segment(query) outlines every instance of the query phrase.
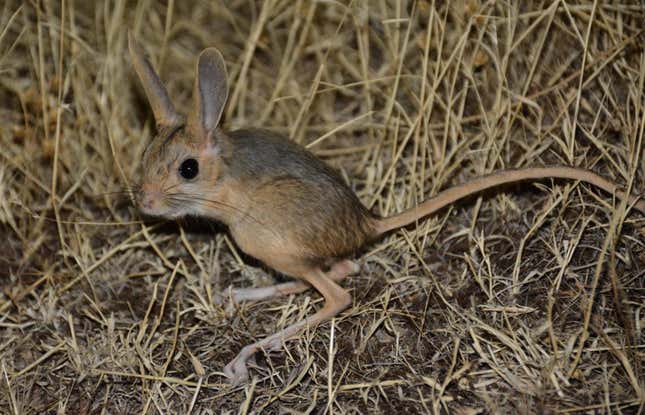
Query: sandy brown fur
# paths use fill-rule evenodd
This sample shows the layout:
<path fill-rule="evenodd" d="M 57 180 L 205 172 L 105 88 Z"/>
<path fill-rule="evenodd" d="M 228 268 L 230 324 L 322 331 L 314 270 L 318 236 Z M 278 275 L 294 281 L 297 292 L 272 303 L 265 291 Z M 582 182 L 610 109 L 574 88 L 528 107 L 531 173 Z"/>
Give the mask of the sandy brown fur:
<path fill-rule="evenodd" d="M 357 197 L 336 172 L 305 149 L 278 135 L 262 130 L 239 130 L 228 134 L 232 151 L 223 160 L 227 172 L 236 184 L 232 192 L 244 195 L 249 202 L 244 209 L 265 220 L 262 226 L 267 226 L 295 241 L 303 248 L 303 256 L 315 263 L 325 263 L 330 258 L 346 257 L 358 251 L 368 239 L 375 235 L 375 216 L 365 208 Z"/>
<path fill-rule="evenodd" d="M 234 240 L 243 251 L 282 273 L 304 281 L 318 290 L 325 298 L 325 306 L 315 314 L 268 337 L 244 347 L 223 370 L 235 384 L 248 379 L 246 361 L 258 350 L 280 348 L 283 341 L 294 336 L 304 327 L 334 317 L 351 303 L 351 296 L 337 282 L 356 270 L 354 264 L 341 258 L 353 255 L 367 242 L 384 233 L 412 223 L 462 198 L 502 184 L 553 177 L 587 182 L 628 201 L 645 213 L 645 202 L 618 191 L 617 186 L 590 171 L 565 167 L 531 168 L 498 172 L 443 191 L 414 208 L 388 218 L 380 218 L 368 211 L 339 175 L 311 153 L 284 137 L 261 130 L 241 130 L 225 133 L 218 125 L 227 96 L 227 77 L 223 59 L 218 51 L 212 48 L 204 50 L 198 59 L 193 97 L 193 108 L 184 126 L 182 116 L 175 111 L 162 84 L 134 41 L 129 39 L 134 62 L 152 106 L 160 131 L 144 154 L 142 181 L 138 199 L 144 213 L 170 218 L 192 215 L 214 218 L 226 224 Z M 239 290 L 232 296 L 237 300 L 256 299 L 299 292 L 307 287 L 303 282 L 257 290 Z M 182 166 L 188 161 L 199 166 L 199 174 L 185 176 Z"/>

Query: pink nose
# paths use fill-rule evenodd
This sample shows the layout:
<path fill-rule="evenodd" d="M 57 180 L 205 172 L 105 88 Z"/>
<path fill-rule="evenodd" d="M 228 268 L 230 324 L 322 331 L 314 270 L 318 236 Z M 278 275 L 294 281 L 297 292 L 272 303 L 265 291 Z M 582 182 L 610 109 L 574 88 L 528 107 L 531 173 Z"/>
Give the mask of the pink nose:
<path fill-rule="evenodd" d="M 149 210 L 153 208 L 153 204 L 154 202 L 152 198 L 151 198 L 149 194 L 141 194 L 139 200 L 139 204 L 141 208 L 145 210 Z"/>
<path fill-rule="evenodd" d="M 138 203 L 140 208 L 145 211 L 149 211 L 156 208 L 161 197 L 161 193 L 157 189 L 150 186 L 143 186 L 138 196 Z"/>

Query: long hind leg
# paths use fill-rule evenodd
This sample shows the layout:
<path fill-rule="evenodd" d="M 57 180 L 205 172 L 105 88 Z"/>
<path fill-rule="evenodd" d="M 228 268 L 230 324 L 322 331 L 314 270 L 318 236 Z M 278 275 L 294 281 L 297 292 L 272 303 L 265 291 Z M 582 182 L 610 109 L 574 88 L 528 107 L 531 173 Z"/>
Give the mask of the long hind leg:
<path fill-rule="evenodd" d="M 224 372 L 235 385 L 245 382 L 248 378 L 248 370 L 246 364 L 249 358 L 262 349 L 271 350 L 279 350 L 285 341 L 293 338 L 305 327 L 316 325 L 321 322 L 330 319 L 339 313 L 351 304 L 351 298 L 350 294 L 325 273 L 318 269 L 313 269 L 300 274 L 301 278 L 312 286 L 322 294 L 325 300 L 324 306 L 316 313 L 264 339 L 244 347 L 232 361 L 224 367 Z"/>
<path fill-rule="evenodd" d="M 230 291 L 226 292 L 226 296 L 231 298 L 235 302 L 239 302 L 253 300 L 260 300 L 300 293 L 305 291 L 312 286 L 304 281 L 292 281 L 266 287 L 252 288 L 230 289 Z M 348 260 L 341 260 L 333 265 L 326 275 L 334 281 L 338 282 L 350 275 L 357 273 L 360 267 L 355 262 Z"/>

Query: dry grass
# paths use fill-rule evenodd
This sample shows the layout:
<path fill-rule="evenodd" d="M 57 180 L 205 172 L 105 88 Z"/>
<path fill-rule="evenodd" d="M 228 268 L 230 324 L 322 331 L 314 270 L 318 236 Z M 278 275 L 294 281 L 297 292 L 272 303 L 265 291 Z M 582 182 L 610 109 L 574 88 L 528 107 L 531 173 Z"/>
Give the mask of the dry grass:
<path fill-rule="evenodd" d="M 126 53 L 126 28 L 131 28 L 151 55 L 180 108 L 189 104 L 195 57 L 204 46 L 218 46 L 227 60 L 232 86 L 225 122 L 228 127 L 262 126 L 285 133 L 340 169 L 365 203 L 383 215 L 401 210 L 444 188 L 500 168 L 560 164 L 588 167 L 642 195 L 645 188 L 645 45 L 643 4 L 635 0 L 609 6 L 601 2 L 537 4 L 467 0 L 444 2 L 247 0 L 234 1 L 33 1 L 8 0 L 0 8 L 0 414 L 73 413 L 330 413 L 407 412 L 442 413 L 638 413 L 644 403 L 645 218 L 595 188 L 563 182 L 516 186 L 469 200 L 365 249 L 361 274 L 343 284 L 353 291 L 354 305 L 331 323 L 324 324 L 289 343 L 287 352 L 258 356 L 251 385 L 230 389 L 219 372 L 243 345 L 314 312 L 322 299 L 313 292 L 281 300 L 219 308 L 211 299 L 224 287 L 269 284 L 277 277 L 242 255 L 219 226 L 197 222 L 144 223 L 122 190 L 136 179 L 138 156 L 154 125 Z"/>

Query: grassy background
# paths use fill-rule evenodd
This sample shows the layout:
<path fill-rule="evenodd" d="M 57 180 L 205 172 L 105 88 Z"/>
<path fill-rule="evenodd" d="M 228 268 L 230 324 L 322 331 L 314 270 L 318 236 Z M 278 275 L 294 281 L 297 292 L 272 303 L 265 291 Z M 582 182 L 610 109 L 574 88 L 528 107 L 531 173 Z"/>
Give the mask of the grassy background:
<path fill-rule="evenodd" d="M 219 47 L 227 61 L 231 86 L 225 127 L 262 126 L 289 135 L 341 171 L 366 205 L 383 216 L 405 209 L 442 189 L 501 168 L 563 164 L 589 168 L 642 195 L 645 188 L 645 59 L 642 3 L 455 1 L 449 2 L 240 0 L 226 1 L 5 1 L 0 6 L 0 393 L 0 413 L 249 413 L 356 413 L 379 412 L 492 413 L 639 412 L 644 400 L 645 219 L 608 195 L 584 185 L 562 182 L 518 185 L 466 201 L 367 247 L 360 260 L 363 272 L 343 283 L 353 293 L 354 305 L 337 318 L 288 343 L 287 352 L 259 355 L 250 385 L 230 389 L 220 371 L 242 346 L 296 321 L 320 307 L 321 297 L 313 291 L 286 299 L 218 307 L 212 298 L 228 286 L 267 285 L 281 278 L 240 253 L 220 226 L 196 221 L 173 223 L 142 222 L 125 191 L 136 179 L 140 152 L 155 126 L 126 52 L 126 32 L 132 30 L 154 61 L 179 109 L 189 107 L 196 55 L 207 46 Z"/>

